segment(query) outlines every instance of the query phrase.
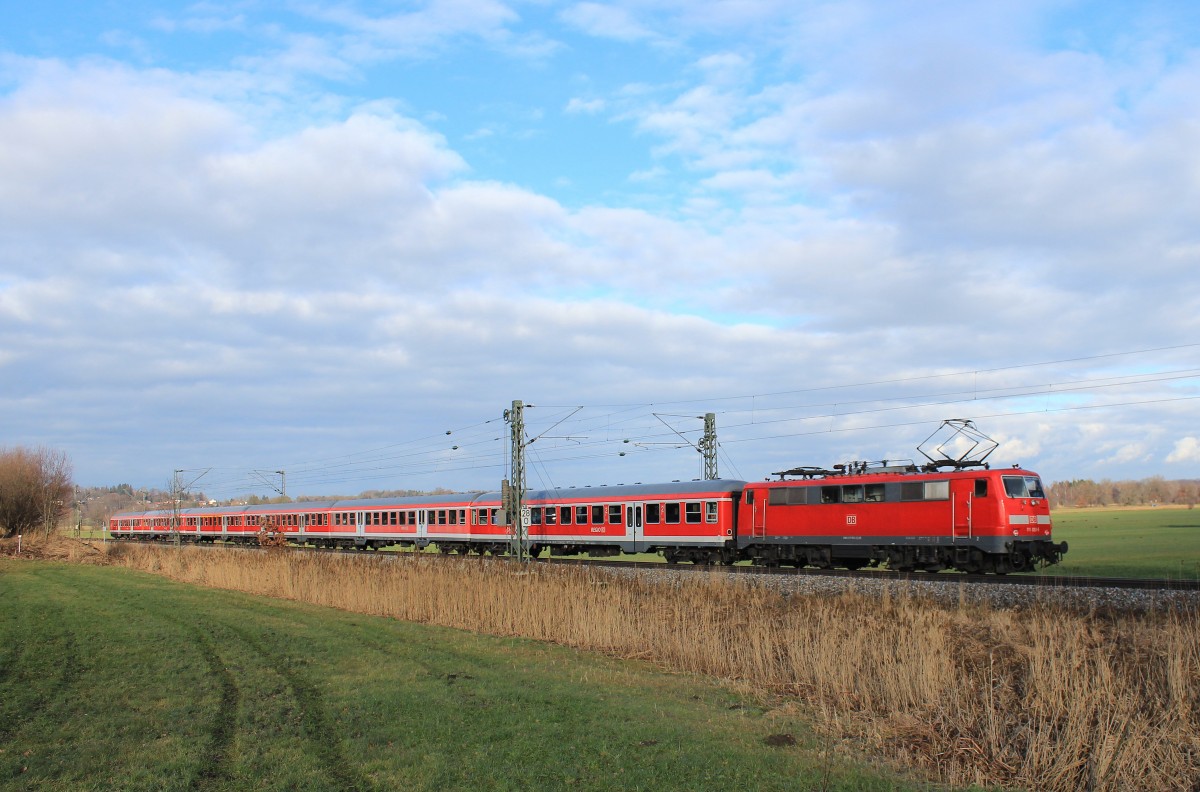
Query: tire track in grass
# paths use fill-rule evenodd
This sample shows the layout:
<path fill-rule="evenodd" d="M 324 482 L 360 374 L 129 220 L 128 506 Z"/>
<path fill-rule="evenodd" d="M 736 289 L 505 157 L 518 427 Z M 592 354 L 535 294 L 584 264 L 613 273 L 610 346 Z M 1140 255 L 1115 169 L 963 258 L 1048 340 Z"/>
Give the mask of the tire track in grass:
<path fill-rule="evenodd" d="M 375 787 L 346 756 L 322 695 L 315 685 L 296 669 L 294 660 L 283 653 L 274 651 L 257 638 L 241 628 L 226 624 L 227 629 L 235 634 L 281 675 L 293 693 L 298 705 L 305 738 L 313 748 L 313 754 L 318 758 L 333 782 L 336 789 L 359 792 L 371 792 Z"/>
<path fill-rule="evenodd" d="M 210 741 L 203 757 L 203 763 L 191 786 L 193 790 L 224 789 L 232 778 L 229 764 L 229 751 L 236 729 L 237 709 L 241 694 L 233 674 L 221 659 L 208 636 L 197 629 L 192 632 L 201 654 L 221 691 L 217 711 L 209 731 Z"/>
<path fill-rule="evenodd" d="M 8 712 L 9 706 L 5 707 L 5 721 L 0 724 L 0 745 L 7 744 L 28 723 L 34 720 L 57 701 L 64 698 L 71 687 L 76 686 L 80 673 L 80 661 L 77 642 L 73 633 L 66 631 L 44 638 L 32 635 L 13 656 L 13 667 L 7 669 L 4 681 L 9 687 L 23 686 L 32 693 L 30 697 L 21 702 L 16 711 Z M 43 666 L 35 666 L 36 658 L 52 657 L 59 660 L 58 666 L 60 673 L 40 692 L 36 690 L 37 683 L 45 679 Z"/>

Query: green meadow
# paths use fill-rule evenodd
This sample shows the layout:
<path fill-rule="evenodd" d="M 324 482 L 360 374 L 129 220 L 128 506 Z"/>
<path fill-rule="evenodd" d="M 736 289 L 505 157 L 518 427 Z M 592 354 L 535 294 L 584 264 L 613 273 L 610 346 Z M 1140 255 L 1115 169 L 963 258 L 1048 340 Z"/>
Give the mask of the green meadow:
<path fill-rule="evenodd" d="M 1044 569 L 1041 574 L 1200 580 L 1200 509 L 1174 508 L 1103 508 L 1056 509 L 1052 514 L 1055 540 L 1069 542 L 1069 551 L 1061 564 Z"/>
<path fill-rule="evenodd" d="M 533 790 L 537 789 L 648 790 L 926 790 L 868 765 L 844 742 L 816 736 L 793 708 L 774 708 L 765 700 L 706 680 L 526 640 L 498 638 L 175 583 L 128 569 L 0 559 L 0 790 Z"/>

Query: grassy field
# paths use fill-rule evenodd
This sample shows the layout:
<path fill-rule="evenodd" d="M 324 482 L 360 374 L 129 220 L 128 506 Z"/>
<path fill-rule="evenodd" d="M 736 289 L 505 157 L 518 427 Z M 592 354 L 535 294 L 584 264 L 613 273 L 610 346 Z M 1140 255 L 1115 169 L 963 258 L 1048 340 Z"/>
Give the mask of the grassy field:
<path fill-rule="evenodd" d="M 1200 509 L 1172 508 L 1110 508 L 1060 509 L 1053 512 L 1055 540 L 1069 542 L 1069 550 L 1062 564 L 1044 569 L 1042 574 L 1200 580 Z"/>
<path fill-rule="evenodd" d="M 761 700 L 689 675 L 666 674 L 646 666 L 518 638 L 501 638 L 177 583 L 128 569 L 0 559 L 0 789 L 244 790 L 625 789 L 629 790 L 814 789 L 896 790 L 924 788 L 861 766 L 832 740 L 815 738 L 794 707 L 766 708 Z"/>

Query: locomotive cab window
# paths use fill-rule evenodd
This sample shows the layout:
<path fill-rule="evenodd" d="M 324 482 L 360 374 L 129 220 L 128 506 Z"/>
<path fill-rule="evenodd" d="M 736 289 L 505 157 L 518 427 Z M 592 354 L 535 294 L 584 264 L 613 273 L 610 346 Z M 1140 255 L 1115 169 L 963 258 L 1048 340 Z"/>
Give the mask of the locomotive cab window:
<path fill-rule="evenodd" d="M 1045 498 L 1040 481 L 1036 476 L 1002 476 L 1007 496 L 1014 498 Z"/>
<path fill-rule="evenodd" d="M 987 497 L 988 493 L 988 479 L 976 479 L 974 486 L 974 497 Z"/>

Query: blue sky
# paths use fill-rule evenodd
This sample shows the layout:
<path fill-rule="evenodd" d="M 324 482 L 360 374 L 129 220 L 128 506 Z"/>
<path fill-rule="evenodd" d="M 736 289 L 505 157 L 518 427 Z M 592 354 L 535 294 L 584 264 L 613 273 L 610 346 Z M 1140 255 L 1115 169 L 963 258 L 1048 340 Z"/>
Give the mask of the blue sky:
<path fill-rule="evenodd" d="M 81 484 L 165 485 L 174 469 L 205 470 L 214 496 L 262 489 L 254 470 L 290 468 L 293 491 L 349 493 L 368 488 L 493 487 L 505 471 L 502 412 L 514 398 L 541 405 L 529 416 L 534 433 L 565 420 L 536 445 L 541 483 L 561 485 L 694 477 L 698 461 L 676 432 L 695 440 L 699 413 L 717 411 L 727 475 L 753 479 L 798 464 L 904 457 L 945 418 L 971 418 L 1002 443 L 995 461 L 1033 466 L 1048 479 L 1200 476 L 1200 237 L 1200 15 L 1191 4 L 1054 2 L 950 3 L 429 0 L 404 3 L 245 2 L 10 4 L 0 34 L 0 445 L 48 445 L 69 452 Z"/>

